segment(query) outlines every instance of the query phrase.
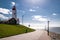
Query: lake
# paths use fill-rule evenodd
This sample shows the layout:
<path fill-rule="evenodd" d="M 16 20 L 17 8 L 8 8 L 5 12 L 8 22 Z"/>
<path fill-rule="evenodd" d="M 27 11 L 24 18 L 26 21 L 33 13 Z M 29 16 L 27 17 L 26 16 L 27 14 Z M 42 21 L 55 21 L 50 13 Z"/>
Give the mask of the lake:
<path fill-rule="evenodd" d="M 50 26 L 49 31 L 54 32 L 60 34 L 60 27 L 51 27 Z"/>

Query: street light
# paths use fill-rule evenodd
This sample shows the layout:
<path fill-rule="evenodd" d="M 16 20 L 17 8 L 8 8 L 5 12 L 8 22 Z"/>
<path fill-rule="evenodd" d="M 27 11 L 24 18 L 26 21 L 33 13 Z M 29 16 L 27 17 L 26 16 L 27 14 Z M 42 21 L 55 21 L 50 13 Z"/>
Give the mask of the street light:
<path fill-rule="evenodd" d="M 23 23 L 23 19 L 24 15 L 22 15 L 22 25 Z"/>
<path fill-rule="evenodd" d="M 51 21 L 48 21 L 48 30 L 47 31 L 49 36 L 49 22 Z"/>

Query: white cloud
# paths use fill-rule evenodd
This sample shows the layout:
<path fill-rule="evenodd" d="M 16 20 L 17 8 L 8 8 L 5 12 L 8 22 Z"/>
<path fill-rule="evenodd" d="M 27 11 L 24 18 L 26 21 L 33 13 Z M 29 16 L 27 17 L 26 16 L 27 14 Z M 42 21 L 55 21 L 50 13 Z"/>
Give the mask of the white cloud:
<path fill-rule="evenodd" d="M 58 15 L 55 13 L 51 14 L 54 15 Z"/>
<path fill-rule="evenodd" d="M 18 11 L 24 13 L 27 12 L 23 10 L 20 10 Z"/>
<path fill-rule="evenodd" d="M 15 2 L 11 2 L 11 3 L 13 7 L 16 3 Z"/>
<path fill-rule="evenodd" d="M 32 7 L 36 9 L 37 8 L 38 10 L 39 6 L 35 6 L 37 7 Z"/>
<path fill-rule="evenodd" d="M 49 1 L 47 0 L 26 0 L 23 2 L 25 2 L 32 5 L 42 5 L 47 3 Z"/>
<path fill-rule="evenodd" d="M 36 29 L 45 29 L 46 26 L 46 30 L 48 26 L 46 25 L 48 25 L 47 22 L 39 23 L 30 22 L 29 24 L 29 22 L 27 23 L 22 24 L 28 27 L 29 27 L 28 25 L 30 24 L 30 29 L 31 28 Z M 57 22 L 50 22 L 49 25 L 49 27 L 60 27 L 60 22 L 55 23 Z"/>
<path fill-rule="evenodd" d="M 29 9 L 29 11 L 34 12 L 37 10 Z"/>
<path fill-rule="evenodd" d="M 48 21 L 48 19 L 42 16 L 38 15 L 33 15 L 35 16 L 31 16 L 34 18 L 31 20 L 43 21 Z"/>
<path fill-rule="evenodd" d="M 38 6 L 35 8 L 40 8 Z"/>
<path fill-rule="evenodd" d="M 10 13 L 11 15 L 11 11 L 9 9 L 1 8 L 0 9 L 0 13 L 7 14 L 9 14 Z"/>
<path fill-rule="evenodd" d="M 28 24 L 29 26 L 30 24 L 30 28 L 37 29 L 44 29 L 46 24 L 47 23 L 24 23 L 25 26 L 29 27 Z"/>
<path fill-rule="evenodd" d="M 9 18 L 5 16 L 1 14 L 0 13 L 0 18 L 4 19 L 8 19 Z"/>

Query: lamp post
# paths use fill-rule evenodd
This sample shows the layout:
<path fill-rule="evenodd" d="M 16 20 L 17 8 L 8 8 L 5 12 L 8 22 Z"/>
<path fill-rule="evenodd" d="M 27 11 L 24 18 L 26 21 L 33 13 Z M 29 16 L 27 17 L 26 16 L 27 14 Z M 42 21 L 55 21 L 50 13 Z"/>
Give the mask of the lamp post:
<path fill-rule="evenodd" d="M 23 19 L 24 15 L 22 15 L 22 25 L 23 23 Z"/>
<path fill-rule="evenodd" d="M 48 21 L 48 30 L 47 31 L 49 36 L 49 22 L 51 21 Z"/>

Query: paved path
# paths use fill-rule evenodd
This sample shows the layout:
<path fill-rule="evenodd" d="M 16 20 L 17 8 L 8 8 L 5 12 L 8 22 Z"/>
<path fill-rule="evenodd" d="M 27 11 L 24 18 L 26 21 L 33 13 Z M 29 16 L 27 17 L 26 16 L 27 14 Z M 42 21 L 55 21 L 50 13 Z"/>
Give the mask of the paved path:
<path fill-rule="evenodd" d="M 1 40 L 50 40 L 50 37 L 48 37 L 45 31 L 41 30 L 36 30 L 36 31 L 29 33 L 18 35 L 5 38 L 0 39 Z"/>

